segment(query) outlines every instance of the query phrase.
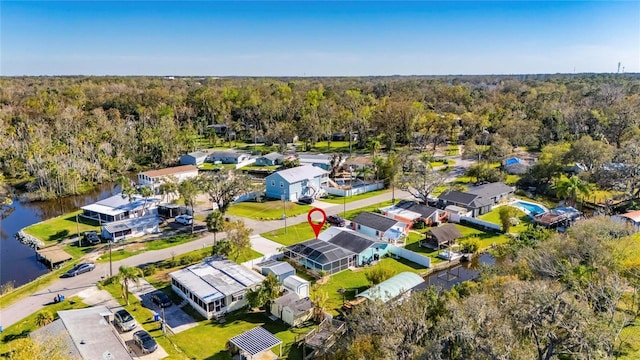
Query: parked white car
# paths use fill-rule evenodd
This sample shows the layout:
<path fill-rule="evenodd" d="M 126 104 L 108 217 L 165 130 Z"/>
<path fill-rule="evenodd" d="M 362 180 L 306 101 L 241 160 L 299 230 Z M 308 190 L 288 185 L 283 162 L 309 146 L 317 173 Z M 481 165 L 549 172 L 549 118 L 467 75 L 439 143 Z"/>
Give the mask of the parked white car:
<path fill-rule="evenodd" d="M 175 222 L 184 225 L 191 225 L 193 222 L 193 217 L 189 215 L 180 215 L 175 218 Z"/>

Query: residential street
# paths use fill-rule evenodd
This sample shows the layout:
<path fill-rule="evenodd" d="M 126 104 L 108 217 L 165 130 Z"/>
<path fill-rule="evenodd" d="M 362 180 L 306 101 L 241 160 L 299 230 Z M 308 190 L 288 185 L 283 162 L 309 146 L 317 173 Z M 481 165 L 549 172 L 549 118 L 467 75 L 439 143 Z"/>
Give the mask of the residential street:
<path fill-rule="evenodd" d="M 46 288 L 23 299 L 0 311 L 0 326 L 6 328 L 27 316 L 47 306 L 58 293 L 68 298 L 84 290 L 93 286 L 102 279 L 110 275 L 109 263 L 97 263 L 94 271 L 70 278 L 62 278 L 56 281 Z M 207 234 L 201 238 L 184 244 L 159 250 L 148 251 L 120 261 L 113 262 L 112 268 L 113 274 L 116 274 L 120 265 L 137 266 L 157 262 L 175 256 L 213 245 L 213 234 Z M 242 218 L 245 223 L 253 230 L 252 247 L 257 251 L 267 255 L 275 248 L 277 249 L 280 245 L 256 235 L 285 227 L 284 220 L 264 221 Z M 345 204 L 347 211 L 364 207 L 392 199 L 392 191 L 384 194 Z M 463 174 L 472 161 L 461 160 L 459 156 L 455 157 L 456 165 L 446 178 L 448 183 Z M 324 203 L 320 202 L 327 215 L 342 214 L 345 208 L 343 204 Z M 307 214 L 286 218 L 287 227 L 307 221 Z M 414 198 L 407 192 L 395 189 L 395 200 Z M 225 234 L 220 233 L 217 238 L 224 238 Z"/>

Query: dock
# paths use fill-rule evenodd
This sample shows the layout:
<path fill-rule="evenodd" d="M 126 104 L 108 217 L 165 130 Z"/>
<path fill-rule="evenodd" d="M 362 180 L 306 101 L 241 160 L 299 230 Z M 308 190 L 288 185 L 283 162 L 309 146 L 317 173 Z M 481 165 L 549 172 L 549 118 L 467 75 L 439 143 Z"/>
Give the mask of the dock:
<path fill-rule="evenodd" d="M 63 250 L 56 246 L 46 247 L 48 248 L 37 249 L 36 252 L 38 259 L 42 261 L 48 265 L 51 269 L 58 268 L 62 264 L 67 261 L 72 259 L 72 256 Z"/>

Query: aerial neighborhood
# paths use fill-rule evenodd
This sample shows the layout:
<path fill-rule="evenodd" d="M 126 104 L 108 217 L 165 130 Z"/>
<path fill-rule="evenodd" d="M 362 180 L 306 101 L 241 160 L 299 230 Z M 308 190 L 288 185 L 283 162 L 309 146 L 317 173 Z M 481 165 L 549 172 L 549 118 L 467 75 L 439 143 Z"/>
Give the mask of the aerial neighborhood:
<path fill-rule="evenodd" d="M 342 124 L 327 114 L 327 127 L 310 136 L 305 126 L 288 127 L 281 121 L 262 128 L 255 122 L 229 120 L 255 109 L 241 103 L 225 117 L 198 111 L 199 131 L 155 148 L 151 140 L 135 155 L 139 162 L 98 185 L 96 194 L 79 194 L 68 208 L 15 230 L 15 235 L 45 271 L 35 281 L 3 288 L 0 310 L 0 358 L 31 358 L 26 349 L 51 348 L 51 359 L 394 359 L 441 358 L 455 359 L 496 358 L 508 353 L 514 358 L 599 358 L 640 356 L 638 341 L 637 271 L 640 248 L 639 178 L 637 123 L 618 146 L 587 134 L 565 135 L 564 140 L 547 141 L 543 133 L 531 140 L 513 129 L 508 133 L 469 112 L 482 110 L 443 90 L 489 94 L 507 103 L 514 86 L 544 92 L 549 87 L 572 91 L 586 80 L 566 78 L 574 87 L 561 87 L 547 78 L 532 83 L 503 79 L 491 85 L 471 78 L 465 86 L 441 82 L 423 84 L 440 100 L 426 106 L 390 98 L 385 86 L 414 86 L 408 83 L 382 82 L 366 91 L 345 90 L 343 96 L 359 100 L 345 105 L 340 116 L 355 119 L 349 109 L 364 104 L 357 114 L 371 114 L 366 126 L 359 120 Z M 310 99 L 328 93 L 321 84 L 304 82 L 301 122 L 323 116 Z M 279 81 L 265 88 L 285 94 L 301 89 Z M 389 126 L 404 119 L 411 125 L 403 131 Z M 199 92 L 188 98 L 194 102 L 205 95 Z M 239 79 L 238 92 L 248 85 Z M 544 342 L 535 336 L 544 329 Z M 29 186 L 44 185 L 49 177 Z"/>

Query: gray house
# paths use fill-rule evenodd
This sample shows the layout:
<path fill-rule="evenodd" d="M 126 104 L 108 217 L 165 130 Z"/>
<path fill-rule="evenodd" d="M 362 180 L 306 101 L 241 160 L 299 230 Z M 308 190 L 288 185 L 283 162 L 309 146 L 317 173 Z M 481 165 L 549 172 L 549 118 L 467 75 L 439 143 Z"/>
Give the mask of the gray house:
<path fill-rule="evenodd" d="M 252 157 L 246 153 L 242 153 L 230 150 L 231 151 L 216 151 L 207 156 L 206 162 L 214 163 L 219 162 L 223 164 L 238 164 L 247 161 Z"/>
<path fill-rule="evenodd" d="M 482 185 L 475 186 L 466 191 L 468 193 L 477 195 L 485 199 L 489 199 L 494 205 L 503 202 L 511 197 L 515 190 L 514 188 L 505 184 L 501 182 L 495 182 Z"/>
<path fill-rule="evenodd" d="M 327 171 L 331 171 L 331 159 L 332 155 L 303 153 L 298 153 L 297 155 L 301 165 L 312 165 Z M 336 165 L 341 165 L 344 163 L 344 159 L 341 163 Z"/>
<path fill-rule="evenodd" d="M 273 166 L 280 165 L 284 162 L 285 156 L 279 153 L 275 152 L 270 153 L 257 158 L 255 164 L 259 166 Z"/>
<path fill-rule="evenodd" d="M 295 268 L 287 262 L 273 260 L 269 260 L 255 265 L 255 267 L 259 269 L 262 275 L 267 276 L 271 274 L 275 275 L 278 279 L 281 284 L 287 277 L 292 276 L 296 274 Z"/>
<path fill-rule="evenodd" d="M 203 164 L 206 160 L 208 155 L 208 153 L 201 151 L 195 151 L 181 156 L 179 161 L 181 165 L 199 165 Z"/>
<path fill-rule="evenodd" d="M 439 207 L 444 208 L 453 205 L 464 208 L 470 211 L 473 217 L 490 212 L 492 207 L 493 203 L 490 199 L 485 199 L 478 195 L 459 191 L 450 190 L 443 193 L 438 197 L 439 201 Z"/>
<path fill-rule="evenodd" d="M 284 196 L 284 200 L 292 201 L 296 201 L 303 196 L 308 196 L 317 197 L 323 192 L 322 188 L 328 181 L 328 172 L 315 166 L 305 165 L 276 172 L 270 175 L 265 178 L 266 194 L 267 198 L 280 199 Z"/>

